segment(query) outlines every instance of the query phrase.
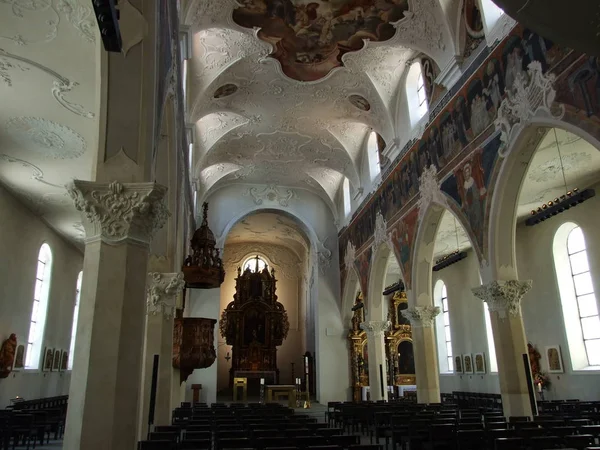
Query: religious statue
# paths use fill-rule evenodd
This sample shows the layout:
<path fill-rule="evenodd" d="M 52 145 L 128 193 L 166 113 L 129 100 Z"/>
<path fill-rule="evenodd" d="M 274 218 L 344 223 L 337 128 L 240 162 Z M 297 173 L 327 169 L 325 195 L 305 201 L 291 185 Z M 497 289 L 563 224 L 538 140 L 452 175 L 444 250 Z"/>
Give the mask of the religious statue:
<path fill-rule="evenodd" d="M 17 343 L 16 335 L 13 332 L 3 343 L 0 349 L 0 378 L 7 378 L 11 372 L 13 368 L 13 364 L 15 359 L 15 354 Z"/>
<path fill-rule="evenodd" d="M 541 356 L 538 350 L 530 343 L 528 343 L 527 346 L 530 364 L 532 375 L 535 379 L 536 374 L 541 373 L 540 364 L 540 360 Z"/>

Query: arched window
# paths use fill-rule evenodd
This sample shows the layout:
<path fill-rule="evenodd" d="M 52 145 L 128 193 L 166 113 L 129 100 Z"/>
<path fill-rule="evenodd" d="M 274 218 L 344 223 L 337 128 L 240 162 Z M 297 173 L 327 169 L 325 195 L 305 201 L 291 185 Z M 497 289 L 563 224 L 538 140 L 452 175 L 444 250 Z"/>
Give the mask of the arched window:
<path fill-rule="evenodd" d="M 72 326 L 71 335 L 70 345 L 68 357 L 68 364 L 67 369 L 72 370 L 73 366 L 74 354 L 74 350 L 77 330 L 77 326 L 79 313 L 80 301 L 81 294 L 82 278 L 83 272 L 81 271 L 78 276 L 77 280 L 74 310 Z"/>
<path fill-rule="evenodd" d="M 266 266 L 266 262 L 261 258 L 257 256 L 247 259 L 243 266 L 243 271 L 247 270 L 245 269 L 250 269 L 251 272 L 259 272 L 263 270 Z"/>
<path fill-rule="evenodd" d="M 379 149 L 377 139 L 377 135 L 375 132 L 371 132 L 368 141 L 367 145 L 367 149 L 369 168 L 370 176 L 371 182 L 379 175 L 381 170 L 380 165 Z"/>
<path fill-rule="evenodd" d="M 585 239 L 582 229 L 574 223 L 565 223 L 556 231 L 553 248 L 556 273 L 558 281 L 566 332 L 573 369 L 583 369 L 594 366 L 600 366 L 600 318 L 598 312 L 598 307 L 588 261 Z"/>
<path fill-rule="evenodd" d="M 350 190 L 349 179 L 346 177 L 343 182 L 343 201 L 344 213 L 344 217 L 348 217 L 349 216 L 351 211 L 351 207 Z"/>
<path fill-rule="evenodd" d="M 487 341 L 488 345 L 489 365 L 490 372 L 498 372 L 497 358 L 496 355 L 495 344 L 491 322 L 491 319 L 489 309 L 487 302 L 483 302 L 484 306 L 484 317 L 486 329 Z"/>
<path fill-rule="evenodd" d="M 428 111 L 427 97 L 425 87 L 421 64 L 418 62 L 414 62 L 411 66 L 407 75 L 406 86 L 407 101 L 411 122 L 411 126 L 415 126 Z"/>
<path fill-rule="evenodd" d="M 39 252 L 37 265 L 32 309 L 25 361 L 25 369 L 38 369 L 40 364 L 44 331 L 47 312 L 52 266 L 52 253 L 49 245 L 44 243 L 41 247 Z"/>
<path fill-rule="evenodd" d="M 441 309 L 441 314 L 436 321 L 436 328 L 438 347 L 438 355 L 440 370 L 441 373 L 448 373 L 454 371 L 454 366 L 451 335 L 448 299 L 446 286 L 444 282 L 440 280 L 436 283 L 434 290 L 435 305 Z"/>

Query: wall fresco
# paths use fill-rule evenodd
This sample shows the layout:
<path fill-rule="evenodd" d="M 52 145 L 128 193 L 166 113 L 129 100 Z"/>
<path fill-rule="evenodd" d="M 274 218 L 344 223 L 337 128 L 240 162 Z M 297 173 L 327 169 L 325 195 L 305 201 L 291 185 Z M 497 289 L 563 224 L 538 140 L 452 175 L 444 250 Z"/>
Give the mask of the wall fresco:
<path fill-rule="evenodd" d="M 414 208 L 391 228 L 391 238 L 394 249 L 395 256 L 400 266 L 405 279 L 404 282 L 408 289 L 411 284 L 410 275 L 412 268 L 412 262 L 414 242 L 416 237 L 418 213 L 418 208 Z"/>
<path fill-rule="evenodd" d="M 367 303 L 368 301 L 368 290 L 369 276 L 372 252 L 372 248 L 370 247 L 362 253 L 357 258 L 354 263 L 359 279 L 360 287 L 363 294 L 364 302 Z"/>

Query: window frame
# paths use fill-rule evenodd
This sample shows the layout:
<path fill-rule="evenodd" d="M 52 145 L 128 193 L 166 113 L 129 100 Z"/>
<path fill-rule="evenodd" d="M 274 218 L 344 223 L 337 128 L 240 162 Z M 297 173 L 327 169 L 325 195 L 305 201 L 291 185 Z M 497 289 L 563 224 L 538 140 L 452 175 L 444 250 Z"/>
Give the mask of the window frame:
<path fill-rule="evenodd" d="M 381 172 L 380 157 L 379 152 L 379 148 L 377 140 L 377 134 L 375 131 L 371 131 L 367 138 L 367 143 L 366 147 L 369 170 L 370 180 L 371 182 L 375 181 Z"/>
<path fill-rule="evenodd" d="M 71 336 L 70 341 L 68 359 L 67 366 L 67 370 L 72 370 L 73 368 L 75 342 L 76 344 L 77 328 L 80 308 L 81 294 L 83 271 L 80 271 L 77 278 L 76 285 L 76 290 L 74 310 L 72 324 Z"/>
<path fill-rule="evenodd" d="M 258 256 L 259 261 L 262 261 L 263 265 L 261 266 L 259 263 L 259 272 L 263 270 L 265 268 L 263 267 L 268 267 L 269 265 L 266 259 L 262 255 L 256 255 L 256 254 L 253 256 L 247 257 L 242 265 L 242 272 L 245 272 L 247 266 L 256 260 L 256 257 Z M 256 273 L 254 268 L 250 267 L 250 269 L 252 273 Z"/>
<path fill-rule="evenodd" d="M 429 104 L 425 88 L 423 69 L 420 61 L 415 61 L 410 67 L 407 74 L 405 90 L 410 121 L 411 128 L 415 127 L 429 112 Z M 423 101 L 421 98 L 421 90 L 423 93 Z"/>
<path fill-rule="evenodd" d="M 435 330 L 436 328 L 436 340 L 438 352 L 438 361 L 440 374 L 452 374 L 455 372 L 454 361 L 454 353 L 452 345 L 452 332 L 450 316 L 449 301 L 447 286 L 443 280 L 439 279 L 435 284 L 434 289 L 434 304 L 439 307 L 441 312 L 439 319 L 436 319 Z M 447 321 L 445 314 L 447 312 Z"/>
<path fill-rule="evenodd" d="M 352 210 L 350 190 L 350 184 L 349 180 L 346 176 L 342 183 L 342 193 L 343 199 L 342 197 L 344 217 L 347 218 L 350 216 Z"/>

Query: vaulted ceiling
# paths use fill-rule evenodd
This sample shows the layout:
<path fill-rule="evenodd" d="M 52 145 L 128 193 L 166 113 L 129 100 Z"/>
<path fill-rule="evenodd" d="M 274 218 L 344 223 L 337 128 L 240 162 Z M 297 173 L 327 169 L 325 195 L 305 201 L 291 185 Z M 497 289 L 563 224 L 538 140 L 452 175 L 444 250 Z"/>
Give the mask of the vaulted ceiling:
<path fill-rule="evenodd" d="M 361 152 L 367 134 L 372 130 L 377 131 L 390 146 L 397 137 L 397 107 L 400 89 L 409 61 L 422 52 L 435 59 L 440 67 L 444 67 L 454 52 L 445 13 L 438 0 L 295 0 L 246 0 L 238 4 L 231 0 L 214 1 L 190 0 L 184 10 L 184 23 L 190 27 L 192 56 L 189 66 L 187 92 L 190 122 L 195 125 L 194 174 L 202 198 L 218 187 L 232 183 L 268 183 L 310 189 L 331 205 L 344 176 L 356 187 L 360 187 Z"/>

